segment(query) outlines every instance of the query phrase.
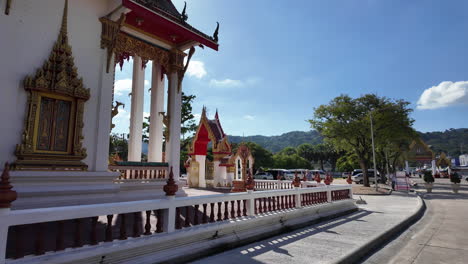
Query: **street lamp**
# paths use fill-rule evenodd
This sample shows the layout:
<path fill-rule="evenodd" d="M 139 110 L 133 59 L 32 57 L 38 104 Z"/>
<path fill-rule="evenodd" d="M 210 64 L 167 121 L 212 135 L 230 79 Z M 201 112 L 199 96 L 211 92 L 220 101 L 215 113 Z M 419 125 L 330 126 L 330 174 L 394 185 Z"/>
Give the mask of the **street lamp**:
<path fill-rule="evenodd" d="M 369 113 L 370 117 L 371 131 L 372 149 L 373 153 L 373 157 L 374 173 L 374 178 L 376 191 L 378 190 L 377 175 L 376 164 L 375 151 L 374 138 L 373 127 L 372 110 Z"/>

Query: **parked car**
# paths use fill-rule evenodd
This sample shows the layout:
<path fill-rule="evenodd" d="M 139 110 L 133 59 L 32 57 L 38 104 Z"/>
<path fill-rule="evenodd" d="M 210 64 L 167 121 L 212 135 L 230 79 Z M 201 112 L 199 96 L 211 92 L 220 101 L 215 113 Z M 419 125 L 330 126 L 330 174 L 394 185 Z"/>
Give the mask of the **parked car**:
<path fill-rule="evenodd" d="M 316 173 L 318 172 L 320 175 L 321 179 L 325 179 L 326 178 L 326 174 L 325 171 L 321 170 L 310 170 L 308 175 L 307 176 L 308 180 L 313 180 L 315 176 Z"/>
<path fill-rule="evenodd" d="M 362 169 L 354 169 L 352 173 L 352 176 L 354 176 L 360 173 L 363 173 Z M 368 169 L 367 171 L 369 175 L 369 176 L 373 176 L 374 174 L 374 170 L 372 169 Z M 377 176 L 380 176 L 380 174 L 378 170 L 377 172 Z"/>
<path fill-rule="evenodd" d="M 261 172 L 259 173 L 258 173 L 254 175 L 254 179 L 269 180 L 274 180 L 274 176 L 271 173 L 267 172 Z"/>
<path fill-rule="evenodd" d="M 353 174 L 350 172 L 343 172 L 342 174 L 342 178 L 345 179 L 347 179 L 349 175 Z"/>
<path fill-rule="evenodd" d="M 351 177 L 353 182 L 354 182 L 358 184 L 363 184 L 364 182 L 364 178 L 363 173 L 359 173 Z M 369 177 L 369 182 L 375 184 L 375 178 L 370 176 Z M 381 180 L 379 177 L 377 180 L 377 183 L 380 183 L 381 181 Z"/>
<path fill-rule="evenodd" d="M 288 170 L 284 169 L 270 169 L 265 172 L 267 172 L 273 175 L 273 179 L 275 180 L 279 180 L 283 177 L 284 177 L 287 172 L 288 174 Z"/>

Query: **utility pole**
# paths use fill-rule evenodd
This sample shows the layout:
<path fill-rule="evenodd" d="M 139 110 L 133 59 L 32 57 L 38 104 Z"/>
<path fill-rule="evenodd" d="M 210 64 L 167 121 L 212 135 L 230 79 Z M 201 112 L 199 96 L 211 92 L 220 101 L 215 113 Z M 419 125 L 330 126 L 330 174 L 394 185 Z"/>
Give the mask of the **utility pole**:
<path fill-rule="evenodd" d="M 369 114 L 370 114 L 371 132 L 372 147 L 373 155 L 374 173 L 374 178 L 376 191 L 378 190 L 377 175 L 376 165 L 375 148 L 374 140 L 373 125 L 372 111 L 370 111 Z"/>

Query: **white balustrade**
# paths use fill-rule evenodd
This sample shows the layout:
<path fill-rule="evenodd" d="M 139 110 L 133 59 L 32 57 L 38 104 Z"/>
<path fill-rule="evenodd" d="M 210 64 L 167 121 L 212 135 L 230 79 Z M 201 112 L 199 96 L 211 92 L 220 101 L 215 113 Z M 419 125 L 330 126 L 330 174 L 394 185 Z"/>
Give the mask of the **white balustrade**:
<path fill-rule="evenodd" d="M 258 216 L 265 217 L 276 212 L 288 213 L 306 207 L 329 203 L 353 198 L 351 185 L 334 185 L 312 188 L 290 188 L 290 182 L 276 182 L 275 188 L 286 188 L 276 190 L 235 193 L 190 197 L 169 197 L 165 199 L 61 207 L 20 210 L 11 210 L 5 209 L 0 212 L 0 245 L 6 245 L 9 237 L 7 246 L 0 247 L 0 263 L 4 263 L 7 256 L 9 263 L 14 258 L 34 262 L 35 257 L 22 258 L 26 255 L 41 255 L 46 252 L 47 256 L 55 254 L 65 248 L 70 252 L 77 250 L 85 244 L 89 244 L 87 250 L 112 243 L 118 243 L 110 249 L 118 252 L 120 243 L 114 239 L 125 240 L 130 236 L 137 240 L 141 237 L 159 236 L 157 233 L 166 233 L 181 232 L 199 225 L 209 226 L 221 221 L 234 221 L 238 219 L 245 221 L 254 221 Z M 66 234 L 74 243 L 73 248 L 62 245 Z M 48 237 L 49 244 L 44 242 L 44 236 Z M 115 236 L 115 230 L 119 230 L 119 236 Z M 21 243 L 32 243 L 27 247 Z"/>

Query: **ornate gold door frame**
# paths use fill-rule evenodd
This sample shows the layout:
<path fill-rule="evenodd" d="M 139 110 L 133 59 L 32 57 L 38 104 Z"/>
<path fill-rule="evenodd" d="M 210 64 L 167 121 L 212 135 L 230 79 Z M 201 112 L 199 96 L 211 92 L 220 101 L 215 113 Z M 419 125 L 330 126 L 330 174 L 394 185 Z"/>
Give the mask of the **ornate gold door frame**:
<path fill-rule="evenodd" d="M 68 42 L 67 25 L 68 0 L 65 4 L 60 33 L 51 53 L 42 68 L 38 69 L 35 75 L 26 77 L 24 81 L 24 88 L 28 94 L 27 116 L 21 144 L 17 145 L 16 152 L 17 160 L 12 168 L 35 170 L 39 169 L 54 170 L 86 170 L 88 166 L 81 161 L 86 157 L 86 150 L 82 145 L 83 136 L 82 132 L 83 126 L 84 103 L 90 98 L 90 90 L 84 87 L 82 79 L 78 77 L 77 69 L 74 64 L 74 59 L 72 55 L 72 49 Z"/>

